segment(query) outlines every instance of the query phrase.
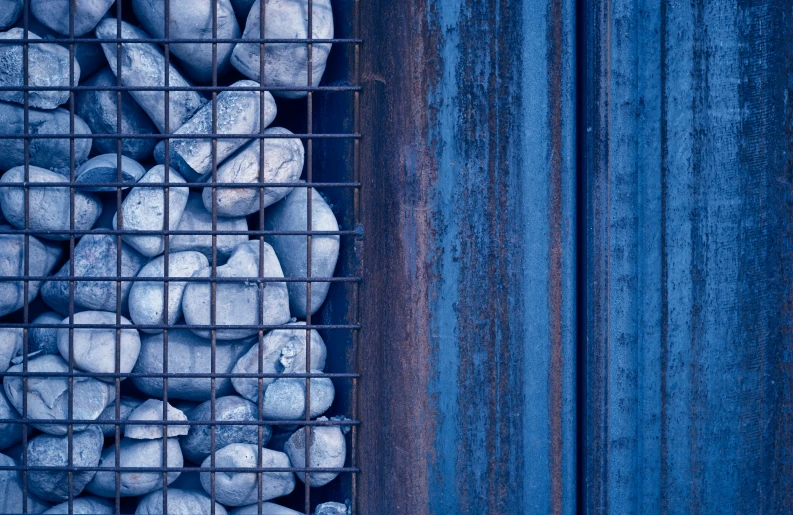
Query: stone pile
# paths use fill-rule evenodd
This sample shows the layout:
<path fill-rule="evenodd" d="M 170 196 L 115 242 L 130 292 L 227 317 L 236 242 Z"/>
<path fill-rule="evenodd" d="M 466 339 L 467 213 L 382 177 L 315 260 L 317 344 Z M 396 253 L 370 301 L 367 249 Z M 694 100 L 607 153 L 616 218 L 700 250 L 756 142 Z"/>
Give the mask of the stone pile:
<path fill-rule="evenodd" d="M 255 471 L 212 472 L 212 467 L 304 467 L 337 468 L 344 467 L 347 453 L 346 434 L 341 425 L 313 426 L 309 432 L 299 423 L 306 415 L 306 380 L 288 374 L 324 371 L 328 349 L 318 331 L 305 329 L 305 318 L 319 310 L 328 296 L 329 282 L 297 283 L 291 277 L 332 277 L 341 248 L 338 235 L 314 235 L 311 241 L 311 271 L 307 268 L 308 241 L 304 235 L 268 235 L 262 241 L 245 233 L 263 205 L 266 231 L 339 231 L 337 218 L 321 194 L 307 186 L 251 187 L 250 182 L 299 183 L 304 166 L 304 144 L 284 127 L 273 126 L 281 99 L 305 97 L 307 84 L 318 86 L 332 45 L 313 44 L 310 82 L 307 45 L 292 42 L 262 45 L 257 42 L 217 43 L 213 70 L 213 43 L 171 43 L 168 62 L 162 45 L 131 40 L 158 38 L 209 39 L 216 19 L 217 39 L 308 38 L 307 0 L 170 0 L 170 26 L 165 28 L 165 0 L 131 0 L 132 11 L 117 21 L 114 0 L 29 0 L 30 15 L 25 25 L 30 42 L 26 67 L 23 61 L 23 0 L 0 0 L 0 255 L 0 322 L 33 321 L 25 340 L 22 328 L 0 327 L 0 420 L 31 419 L 24 449 L 22 424 L 0 423 L 0 465 L 41 467 L 27 473 L 27 513 L 68 513 L 70 496 L 74 513 L 114 513 L 116 491 L 132 501 L 136 514 L 162 513 L 165 484 L 169 514 L 257 514 L 260 494 L 263 514 L 302 513 L 269 501 L 289 495 L 306 474 L 281 471 L 261 473 L 261 495 Z M 0 470 L 0 513 L 22 512 L 22 477 L 18 470 Z M 309 417 L 325 422 L 336 392 L 329 378 L 311 378 Z M 334 37 L 330 0 L 313 0 L 312 38 Z M 184 88 L 217 82 L 236 88 L 218 92 L 214 104 L 204 92 Z M 336 479 L 338 472 L 311 473 L 310 486 L 321 487 Z M 318 514 L 348 513 L 345 504 L 327 503 L 316 508 Z M 69 37 L 86 39 L 72 46 L 51 40 Z M 278 137 L 263 140 L 239 135 L 262 133 Z M 114 472 L 117 458 L 121 467 L 155 469 Z M 223 187 L 204 186 L 214 173 Z M 193 137 L 211 133 L 235 135 L 229 138 Z M 257 325 L 283 326 L 260 334 Z M 274 426 L 259 424 L 260 419 L 287 422 Z M 213 227 L 237 233 L 212 236 Z M 163 228 L 187 233 L 166 237 Z M 180 472 L 182 466 L 194 467 L 202 472 Z M 25 83 L 34 88 L 26 96 L 21 89 Z M 23 382 L 20 371 L 36 373 Z M 87 86 L 71 95 L 70 86 Z M 250 374 L 275 374 L 260 380 Z M 68 466 L 83 467 L 68 475 Z"/>

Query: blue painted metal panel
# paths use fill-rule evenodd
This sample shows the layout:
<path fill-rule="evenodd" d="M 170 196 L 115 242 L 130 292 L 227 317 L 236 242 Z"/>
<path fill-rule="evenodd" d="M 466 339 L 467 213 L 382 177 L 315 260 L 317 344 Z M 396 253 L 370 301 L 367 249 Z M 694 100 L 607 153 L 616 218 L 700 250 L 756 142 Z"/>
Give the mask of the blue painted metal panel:
<path fill-rule="evenodd" d="M 586 13 L 591 46 L 587 82 L 587 121 L 593 129 L 587 141 L 586 178 L 589 205 L 587 242 L 589 298 L 586 329 L 586 511 L 590 513 L 790 513 L 793 509 L 791 391 L 791 142 L 790 87 L 792 7 L 787 1 L 746 2 L 617 0 L 597 3 Z"/>
<path fill-rule="evenodd" d="M 478 1 L 431 0 L 424 2 L 376 2 L 365 7 L 364 121 L 362 207 L 367 236 L 364 252 L 363 321 L 361 425 L 361 512 L 366 513 L 573 513 L 575 509 L 575 389 L 576 351 L 574 2 L 570 0 Z"/>

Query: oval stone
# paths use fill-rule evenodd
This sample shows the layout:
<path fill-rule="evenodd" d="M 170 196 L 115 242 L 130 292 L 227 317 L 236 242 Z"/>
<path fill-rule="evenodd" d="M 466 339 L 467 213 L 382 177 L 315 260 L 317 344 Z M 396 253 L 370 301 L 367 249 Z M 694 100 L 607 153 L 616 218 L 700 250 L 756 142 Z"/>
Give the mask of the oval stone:
<path fill-rule="evenodd" d="M 212 231 L 212 213 L 206 210 L 202 202 L 201 194 L 197 192 L 190 192 L 188 201 L 177 228 L 178 231 L 193 232 Z M 179 234 L 170 236 L 169 242 L 170 250 L 176 252 L 191 250 L 201 252 L 212 263 L 212 234 Z M 215 250 L 218 264 L 226 263 L 236 245 L 248 240 L 248 236 L 244 234 L 217 235 L 215 241 Z M 249 231 L 246 217 L 228 217 L 216 216 L 216 231 Z"/>
<path fill-rule="evenodd" d="M 212 504 L 211 497 L 202 490 L 188 490 L 169 487 L 167 491 L 167 514 L 172 515 L 212 515 Z M 158 490 L 148 494 L 140 500 L 134 515 L 162 515 L 164 507 L 163 490 Z M 215 501 L 215 515 L 227 515 L 226 509 L 220 504 Z M 269 515 L 265 510 L 262 515 Z"/>
<path fill-rule="evenodd" d="M 75 173 L 75 182 L 82 183 L 122 182 L 134 184 L 146 173 L 144 167 L 131 158 L 122 155 L 121 164 L 121 181 L 118 180 L 118 153 L 108 153 L 91 158 L 80 166 Z M 118 188 L 110 186 L 83 186 L 79 189 L 86 191 L 102 191 L 115 192 Z M 126 190 L 129 186 L 121 188 Z"/>
<path fill-rule="evenodd" d="M 262 407 L 263 416 L 269 420 L 298 420 L 305 417 L 306 383 L 305 378 L 278 378 L 267 389 L 264 394 L 264 401 Z M 310 418 L 314 418 L 326 412 L 332 404 L 335 396 L 335 390 L 332 380 L 326 377 L 310 378 Z M 315 370 L 310 373 L 322 373 Z"/>
<path fill-rule="evenodd" d="M 9 422 L 7 423 L 0 423 L 0 450 L 6 449 L 22 441 L 23 424 L 19 423 Z M 14 407 L 10 403 L 5 394 L 4 390 L 0 389 L 0 418 L 5 419 L 10 419 L 19 420 L 20 416 Z"/>
<path fill-rule="evenodd" d="M 164 318 L 164 284 L 161 280 L 157 282 L 141 281 L 135 282 L 131 289 L 129 299 L 129 307 L 131 318 L 136 324 L 149 325 L 174 324 L 182 315 L 182 299 L 187 283 L 169 280 L 168 289 L 168 315 Z M 208 265 L 208 259 L 200 252 L 188 251 L 169 253 L 169 277 L 190 277 L 198 270 Z M 153 259 L 140 270 L 138 277 L 164 277 L 165 255 Z M 142 332 L 155 334 L 162 332 L 162 329 L 140 328 Z"/>
<path fill-rule="evenodd" d="M 0 234 L 0 275 L 11 277 L 21 277 L 25 275 L 25 262 L 26 250 L 24 234 Z M 61 244 L 45 240 L 40 240 L 33 236 L 29 236 L 27 249 L 29 254 L 28 271 L 29 276 L 47 276 L 60 258 L 62 250 Z M 25 300 L 25 281 L 1 281 L 0 286 L 0 316 L 11 313 L 23 307 Z M 28 281 L 27 302 L 32 302 L 38 293 L 41 285 L 41 281 Z M 0 225 L 0 231 L 6 231 L 13 228 L 6 225 Z"/>
<path fill-rule="evenodd" d="M 302 515 L 302 513 L 274 503 L 264 502 L 262 505 L 262 515 Z M 231 511 L 231 515 L 259 515 L 258 507 L 258 503 L 245 506 L 239 507 Z"/>
<path fill-rule="evenodd" d="M 122 396 L 121 400 L 119 416 L 118 420 L 122 421 L 127 419 L 133 410 L 143 403 L 143 400 L 132 397 Z M 116 402 L 114 401 L 108 405 L 98 418 L 98 420 L 116 420 Z M 115 437 L 115 424 L 98 424 L 105 437 Z M 126 427 L 122 422 L 119 425 L 120 434 L 123 435 Z"/>
<path fill-rule="evenodd" d="M 253 468 L 257 467 L 258 448 L 261 452 L 261 467 L 284 468 L 291 466 L 288 456 L 284 453 L 264 448 L 259 448 L 255 445 L 234 443 L 215 452 L 215 467 L 222 468 Z M 233 472 L 215 473 L 215 497 L 217 501 L 227 506 L 242 506 L 258 502 L 258 492 L 257 473 Z M 267 500 L 289 494 L 294 490 L 295 484 L 294 475 L 290 472 L 261 472 L 262 500 Z M 201 472 L 201 482 L 207 493 L 211 492 L 211 474 L 207 472 Z M 204 460 L 201 466 L 206 469 L 211 468 L 211 456 Z"/>
<path fill-rule="evenodd" d="M 70 231 L 70 216 L 73 215 L 74 230 L 84 231 L 91 229 L 101 214 L 102 202 L 97 196 L 78 190 L 74 192 L 74 212 L 71 211 L 70 187 L 27 187 L 29 207 L 28 230 L 41 231 L 38 237 L 54 240 L 69 240 L 69 233 L 50 234 L 49 231 Z M 0 204 L 5 217 L 11 225 L 20 229 L 25 229 L 26 208 L 25 210 L 25 187 L 1 187 L 0 192 Z M 52 183 L 60 183 L 69 181 L 64 176 L 46 169 L 33 166 L 29 166 L 29 182 Z M 25 168 L 20 166 L 8 170 L 0 179 L 1 183 L 25 183 Z M 77 233 L 76 238 L 82 236 Z"/>
<path fill-rule="evenodd" d="M 279 282 L 265 282 L 260 307 L 259 285 L 254 282 L 219 282 L 216 287 L 215 306 L 215 324 L 220 326 L 227 325 L 273 325 L 284 324 L 290 320 L 286 284 Z M 259 277 L 259 241 L 248 241 L 237 246 L 226 264 L 216 268 L 217 277 L 228 278 Z M 183 311 L 186 323 L 190 325 L 204 325 L 211 322 L 210 282 L 190 282 L 185 290 L 183 301 Z M 278 260 L 270 245 L 263 244 L 263 249 L 261 277 L 272 278 L 284 277 Z M 244 338 L 258 333 L 256 327 L 246 329 L 216 329 L 216 338 L 223 340 Z M 211 267 L 205 267 L 195 272 L 194 277 L 210 277 L 212 272 Z M 207 338 L 210 336 L 210 330 L 192 329 L 197 335 Z"/>
<path fill-rule="evenodd" d="M 21 16 L 24 5 L 24 0 L 0 0 L 0 30 L 4 30 L 14 24 Z"/>
<path fill-rule="evenodd" d="M 0 513 L 6 514 L 17 513 L 23 513 L 23 497 L 21 472 L 17 470 L 0 470 Z M 38 514 L 43 512 L 49 508 L 49 504 L 28 493 L 27 498 L 27 512 L 31 514 Z M 0 454 L 0 466 L 18 466 L 21 464 L 4 454 Z"/>
<path fill-rule="evenodd" d="M 37 325 L 60 325 L 64 316 L 51 311 L 40 314 L 32 323 L 34 325 L 28 329 L 28 353 L 40 352 L 42 354 L 59 354 L 57 339 L 58 328 L 34 327 Z"/>
<path fill-rule="evenodd" d="M 70 7 L 73 3 L 69 0 L 30 0 L 32 14 L 40 22 L 51 29 L 65 36 L 70 34 Z M 79 37 L 93 30 L 109 9 L 114 2 L 113 0 L 82 0 L 74 3 L 73 22 L 71 26 L 75 37 Z"/>
<path fill-rule="evenodd" d="M 115 506 L 111 501 L 97 497 L 89 496 L 84 496 L 72 500 L 72 513 L 75 515 L 110 515 L 115 514 Z M 66 501 L 51 508 L 43 513 L 46 515 L 66 515 L 70 513 L 69 508 L 69 502 Z"/>
<path fill-rule="evenodd" d="M 313 426 L 310 432 L 309 468 L 344 468 L 346 456 L 346 440 L 339 426 Z M 306 434 L 305 427 L 300 427 L 289 439 L 285 445 L 284 451 L 289 457 L 291 462 L 301 466 L 305 465 L 306 445 Z M 309 476 L 310 487 L 318 487 L 326 485 L 338 476 L 340 472 L 311 472 Z M 297 478 L 305 483 L 306 473 L 296 473 Z M 319 417 L 320 422 L 328 419 L 324 417 Z"/>
<path fill-rule="evenodd" d="M 151 425 L 135 424 L 128 424 L 126 431 L 126 437 L 134 439 L 154 439 L 163 437 L 163 401 L 155 399 L 148 399 L 134 410 L 127 419 L 130 421 L 148 421 L 159 422 Z M 187 417 L 179 410 L 167 403 L 167 420 L 170 422 L 187 421 Z M 167 437 L 174 437 L 188 434 L 188 425 L 180 425 L 168 424 L 167 429 Z"/>
<path fill-rule="evenodd" d="M 286 183 L 298 181 L 302 172 L 304 163 L 304 150 L 302 142 L 297 138 L 264 138 L 264 165 L 260 182 L 261 154 L 261 143 L 258 139 L 250 142 L 222 164 L 218 169 L 217 182 L 226 183 L 239 183 L 241 187 L 216 187 L 216 209 L 219 216 L 245 216 L 259 211 L 260 205 L 267 207 L 283 198 L 293 189 L 289 187 L 243 187 L 247 183 Z M 202 198 L 205 208 L 210 212 L 212 208 L 212 188 L 208 186 L 203 189 Z M 264 134 L 293 134 L 286 129 L 279 127 L 265 129 Z M 260 203 L 260 190 L 262 193 L 263 201 Z"/>

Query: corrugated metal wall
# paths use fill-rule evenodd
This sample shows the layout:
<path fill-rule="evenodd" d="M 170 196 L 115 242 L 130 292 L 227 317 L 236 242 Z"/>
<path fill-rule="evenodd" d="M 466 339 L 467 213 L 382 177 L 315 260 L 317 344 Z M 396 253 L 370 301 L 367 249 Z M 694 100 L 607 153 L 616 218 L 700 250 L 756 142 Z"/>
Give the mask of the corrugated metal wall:
<path fill-rule="evenodd" d="M 793 5 L 788 1 L 723 2 L 516 0 L 362 0 L 362 203 L 365 232 L 361 356 L 360 513 L 785 513 L 793 510 L 791 407 L 791 185 L 793 170 L 789 90 L 793 82 Z"/>

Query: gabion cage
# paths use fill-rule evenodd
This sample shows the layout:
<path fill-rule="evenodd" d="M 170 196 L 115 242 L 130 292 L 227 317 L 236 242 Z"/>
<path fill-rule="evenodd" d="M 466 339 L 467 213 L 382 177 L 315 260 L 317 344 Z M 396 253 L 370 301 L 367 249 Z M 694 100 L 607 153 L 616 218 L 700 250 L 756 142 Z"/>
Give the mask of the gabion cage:
<path fill-rule="evenodd" d="M 307 515 L 328 501 L 321 513 L 356 513 L 356 455 L 360 260 L 363 231 L 359 223 L 359 0 L 333 0 L 331 37 L 316 38 L 317 8 L 330 4 L 319 0 L 193 0 L 194 12 L 209 8 L 208 24 L 187 34 L 180 24 L 187 3 L 175 0 L 145 1 L 151 10 L 162 9 L 161 29 L 146 27 L 133 0 L 115 0 L 88 31 L 84 27 L 88 3 L 80 0 L 19 0 L 0 47 L 0 200 L 5 200 L 0 235 L 0 287 L 3 399 L 0 435 L 3 506 L 8 513 L 37 513 L 59 504 L 58 513 L 88 513 L 74 503 L 85 495 L 100 496 L 107 513 L 259 513 L 287 513 L 268 501 Z M 304 156 L 298 179 L 275 180 L 267 175 L 270 142 L 300 140 Z M 268 53 L 270 47 L 289 49 L 297 66 L 304 52 L 306 85 L 268 83 Z M 344 454 L 342 466 L 319 466 L 313 462 L 316 430 L 329 427 L 342 429 Z M 78 110 L 99 108 L 89 92 L 109 92 L 115 103 L 115 130 L 87 130 Z M 268 26 L 284 19 L 267 13 L 293 3 L 304 11 L 305 36 L 267 38 Z M 273 419 L 267 395 L 274 383 L 298 389 L 303 399 L 282 409 L 299 410 L 300 416 Z M 248 435 L 242 443 L 256 448 L 254 464 L 226 466 L 241 455 L 237 447 L 218 460 L 219 440 L 224 428 Z M 224 60 L 236 45 L 249 45 L 260 58 L 254 81 Z M 141 106 L 151 99 L 146 113 L 159 131 L 128 131 L 127 95 Z M 211 55 L 210 72 L 199 78 L 185 70 L 199 62 L 175 55 L 179 46 L 193 45 Z M 161 84 L 133 71 L 144 49 L 162 54 Z M 194 436 L 209 434 L 208 456 L 199 464 L 172 449 Z M 237 395 L 256 408 L 248 420 L 220 414 L 218 399 Z M 68 52 L 67 76 L 62 86 L 37 47 L 51 51 L 55 45 Z M 96 425 L 102 432 L 101 460 L 87 465 L 79 442 Z M 338 240 L 337 258 L 329 273 L 317 274 L 320 243 Z M 304 343 L 284 345 L 274 360 L 264 349 L 280 330 L 299 334 Z M 218 496 L 234 477 L 247 486 L 238 503 L 223 504 Z M 249 212 L 228 216 L 224 199 L 230 191 L 247 197 Z M 328 206 L 338 224 L 338 230 L 315 230 L 319 203 Z M 273 323 L 271 301 L 279 291 L 288 293 L 288 317 Z M 267 492 L 278 473 L 292 478 L 294 489 L 272 499 Z M 143 172 L 126 161 L 134 142 L 146 142 L 152 153 L 138 160 Z M 173 256 L 190 251 L 205 257 L 187 274 Z M 258 112 L 246 112 L 228 97 L 252 92 Z M 224 120 L 244 115 L 255 118 L 256 130 L 241 131 Z M 125 481 L 131 477 L 159 486 L 143 494 L 132 494 Z M 126 419 L 148 398 L 163 410 Z M 316 81 L 317 55 L 331 47 L 321 82 Z M 287 447 L 304 459 L 270 464 L 264 455 L 288 456 Z M 305 217 L 287 216 L 286 202 L 305 203 Z M 324 367 L 312 368 L 321 359 L 313 356 L 317 334 L 324 343 Z M 229 21 L 226 5 L 240 31 L 221 35 L 218 28 Z M 200 492 L 198 504 L 184 504 L 179 490 Z M 49 95 L 64 96 L 58 107 L 35 107 Z M 189 116 L 178 116 L 188 94 L 197 102 Z M 187 155 L 203 145 L 203 172 Z M 311 410 L 316 398 L 333 400 L 326 412 Z M 141 442 L 152 442 L 157 458 L 135 450 Z M 269 256 L 275 255 L 283 274 L 270 274 Z M 306 248 L 301 265 L 287 252 L 293 248 Z M 320 486 L 309 486 L 321 474 L 339 475 Z M 267 130 L 268 105 L 276 111 L 270 125 L 287 131 Z M 135 341 L 139 352 L 131 368 L 127 356 Z M 102 368 L 108 348 L 112 348 L 112 370 Z M 258 34 L 246 29 L 253 15 L 258 15 Z M 38 438 L 46 452 L 43 459 L 31 446 Z M 68 217 L 58 217 L 58 199 L 68 207 Z M 157 463 L 141 465 L 131 458 L 144 455 Z M 115 147 L 110 153 L 97 150 L 97 140 Z M 238 175 L 221 173 L 234 160 Z M 205 207 L 192 223 L 184 214 Z M 295 434 L 301 434 L 308 451 L 299 450 Z M 235 381 L 246 385 L 247 398 L 234 388 Z M 11 51 L 2 47 L 22 50 L 17 67 Z M 253 370 L 236 367 L 246 355 Z M 149 111 L 162 100 L 162 117 Z M 239 158 L 246 150 L 258 157 L 253 161 Z M 334 393 L 321 397 L 328 379 Z M 240 180 L 242 166 L 255 177 Z M 133 255 L 143 256 L 133 267 L 129 261 Z M 97 155 L 111 156 L 87 166 Z"/>

